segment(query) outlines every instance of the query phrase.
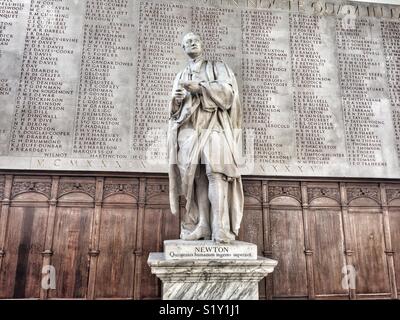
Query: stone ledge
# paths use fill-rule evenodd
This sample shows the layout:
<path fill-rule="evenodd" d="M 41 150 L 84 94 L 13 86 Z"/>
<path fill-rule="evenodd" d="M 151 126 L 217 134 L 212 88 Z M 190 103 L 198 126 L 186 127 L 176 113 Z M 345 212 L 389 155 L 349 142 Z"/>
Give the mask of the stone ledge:
<path fill-rule="evenodd" d="M 272 273 L 278 262 L 274 260 L 258 256 L 257 260 L 250 259 L 248 260 L 166 260 L 164 253 L 150 253 L 148 260 L 148 264 L 151 268 L 151 272 L 157 276 L 162 281 L 163 297 L 164 300 L 240 300 L 244 299 L 249 300 L 258 300 L 258 283 L 270 273 Z"/>
<path fill-rule="evenodd" d="M 177 267 L 186 268 L 191 268 L 195 269 L 207 267 L 212 268 L 218 267 L 219 268 L 229 267 L 246 268 L 250 269 L 256 267 L 262 267 L 267 268 L 273 270 L 278 262 L 269 258 L 259 257 L 255 260 L 251 259 L 245 260 L 232 259 L 210 260 L 202 259 L 204 260 L 192 260 L 188 259 L 176 260 L 167 260 L 164 253 L 149 253 L 148 263 L 150 267 L 172 268 L 176 269 Z"/>

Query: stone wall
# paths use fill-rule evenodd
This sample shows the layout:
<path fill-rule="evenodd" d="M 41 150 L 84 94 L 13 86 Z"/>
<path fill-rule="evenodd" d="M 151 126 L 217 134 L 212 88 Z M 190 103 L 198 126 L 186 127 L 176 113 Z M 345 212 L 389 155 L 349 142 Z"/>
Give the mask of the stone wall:
<path fill-rule="evenodd" d="M 400 6 L 366 4 L 357 2 L 252 0 L 222 1 L 123 0 L 119 1 L 16 0 L 0 2 L 0 67 L 0 103 L 3 107 L 0 122 L 0 169 L 144 172 L 166 173 L 165 144 L 168 101 L 174 76 L 185 64 L 185 58 L 179 44 L 183 34 L 191 30 L 200 33 L 205 40 L 209 58 L 225 60 L 234 70 L 239 80 L 244 112 L 244 153 L 243 173 L 249 175 L 334 177 L 399 178 L 400 126 L 399 96 L 397 83 L 399 79 Z"/>

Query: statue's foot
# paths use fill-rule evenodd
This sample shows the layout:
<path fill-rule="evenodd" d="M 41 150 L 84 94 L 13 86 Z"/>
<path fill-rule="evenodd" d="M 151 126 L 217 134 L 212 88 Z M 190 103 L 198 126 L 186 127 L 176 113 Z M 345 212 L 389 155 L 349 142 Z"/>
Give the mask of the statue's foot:
<path fill-rule="evenodd" d="M 223 239 L 215 238 L 214 241 L 216 244 L 230 244 L 231 240 L 227 239 Z"/>
<path fill-rule="evenodd" d="M 211 233 L 209 228 L 207 227 L 202 226 L 198 226 L 194 231 L 189 234 L 183 236 L 182 239 L 184 240 L 188 240 L 190 241 L 203 239 L 206 240 L 210 240 L 211 238 Z"/>
<path fill-rule="evenodd" d="M 236 239 L 235 235 L 233 233 L 229 232 L 226 232 L 221 231 L 214 233 L 212 239 L 213 237 L 213 241 L 218 244 L 229 244 Z"/>

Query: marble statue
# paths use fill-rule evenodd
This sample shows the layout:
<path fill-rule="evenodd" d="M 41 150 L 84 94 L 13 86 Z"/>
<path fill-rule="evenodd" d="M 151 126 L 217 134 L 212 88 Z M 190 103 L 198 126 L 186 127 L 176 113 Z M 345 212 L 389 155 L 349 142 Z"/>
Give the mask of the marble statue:
<path fill-rule="evenodd" d="M 179 214 L 179 196 L 183 195 L 186 199 L 186 212 L 183 217 L 181 227 L 181 240 L 213 240 L 218 243 L 228 243 L 234 240 L 238 234 L 243 214 L 243 204 L 244 200 L 242 183 L 239 167 L 240 146 L 242 119 L 242 111 L 237 83 L 234 73 L 224 62 L 205 60 L 203 43 L 198 35 L 190 33 L 183 37 L 182 46 L 189 59 L 187 67 L 176 76 L 173 87 L 172 98 L 170 104 L 170 114 L 168 138 L 170 196 L 171 210 L 173 214 Z"/>

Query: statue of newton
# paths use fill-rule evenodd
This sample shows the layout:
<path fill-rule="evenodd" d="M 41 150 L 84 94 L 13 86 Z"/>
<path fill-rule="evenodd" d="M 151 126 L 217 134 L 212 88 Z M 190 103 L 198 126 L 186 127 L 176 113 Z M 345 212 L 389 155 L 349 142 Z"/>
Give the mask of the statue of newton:
<path fill-rule="evenodd" d="M 203 44 L 199 36 L 193 33 L 189 33 L 183 37 L 182 46 L 189 59 L 187 67 L 176 76 L 173 87 L 172 98 L 170 104 L 168 141 L 170 195 L 171 210 L 173 214 L 179 214 L 179 196 L 184 196 L 186 200 L 186 211 L 182 218 L 181 231 L 181 240 L 213 240 L 218 243 L 228 243 L 234 240 L 238 234 L 243 214 L 243 190 L 241 177 L 239 171 L 240 141 L 241 137 L 242 113 L 237 82 L 234 74 L 224 62 L 218 61 L 207 61 L 204 57 L 204 51 Z"/>

